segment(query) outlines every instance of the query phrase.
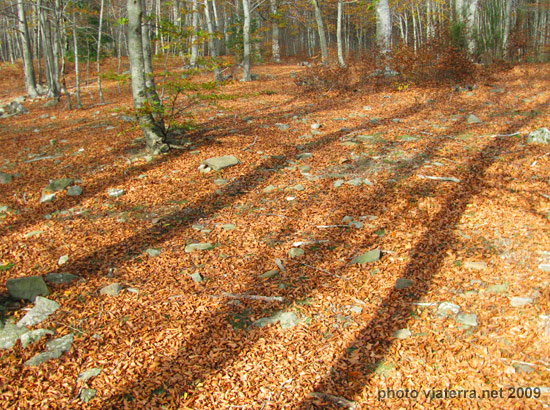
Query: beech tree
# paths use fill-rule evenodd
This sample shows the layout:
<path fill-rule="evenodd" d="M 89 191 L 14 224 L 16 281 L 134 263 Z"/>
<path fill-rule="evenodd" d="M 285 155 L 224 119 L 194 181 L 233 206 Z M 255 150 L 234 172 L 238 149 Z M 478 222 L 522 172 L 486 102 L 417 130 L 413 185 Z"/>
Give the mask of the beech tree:
<path fill-rule="evenodd" d="M 30 40 L 27 23 L 24 7 L 23 0 L 17 0 L 18 22 L 22 53 L 24 70 L 24 75 L 26 88 L 28 95 L 32 98 L 38 97 L 38 93 L 36 89 L 36 82 L 31 49 Z"/>

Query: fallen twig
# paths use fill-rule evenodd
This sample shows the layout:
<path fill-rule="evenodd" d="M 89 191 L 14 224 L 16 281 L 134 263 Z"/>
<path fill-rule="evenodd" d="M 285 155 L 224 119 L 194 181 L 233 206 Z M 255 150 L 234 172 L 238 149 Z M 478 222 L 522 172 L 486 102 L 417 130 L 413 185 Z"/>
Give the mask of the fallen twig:
<path fill-rule="evenodd" d="M 229 298 L 238 299 L 247 299 L 265 301 L 271 302 L 275 301 L 278 302 L 284 302 L 284 297 L 274 296 L 253 295 L 241 294 L 235 294 L 224 292 L 222 292 L 222 296 Z"/>
<path fill-rule="evenodd" d="M 330 242 L 327 240 L 313 240 L 311 241 L 298 241 L 293 243 L 292 246 L 293 247 L 300 247 L 306 245 L 318 244 L 323 243 Z"/>
<path fill-rule="evenodd" d="M 439 180 L 444 181 L 455 182 L 457 183 L 462 182 L 458 179 L 453 177 L 445 177 L 431 176 L 427 176 L 419 174 L 416 175 L 422 179 Z"/>
<path fill-rule="evenodd" d="M 315 398 L 323 400 L 328 401 L 335 404 L 340 407 L 345 407 L 353 410 L 358 408 L 359 404 L 357 402 L 351 401 L 341 397 L 325 393 L 313 392 L 309 395 Z"/>
<path fill-rule="evenodd" d="M 257 135 L 254 139 L 253 143 L 246 147 L 241 150 L 241 151 L 245 151 L 247 150 L 256 144 L 258 136 Z"/>
<path fill-rule="evenodd" d="M 35 158 L 28 160 L 22 162 L 26 163 L 30 163 L 43 160 L 51 159 L 55 159 L 63 157 L 63 155 L 55 155 L 51 156 L 46 156 Z"/>
<path fill-rule="evenodd" d="M 499 134 L 491 135 L 490 138 L 505 137 L 510 137 L 518 135 L 520 135 L 520 132 L 515 132 L 517 133 L 507 134 Z"/>
<path fill-rule="evenodd" d="M 286 272 L 286 269 L 281 259 L 277 258 L 276 257 L 275 262 L 277 266 L 282 272 Z"/>
<path fill-rule="evenodd" d="M 304 263 L 301 264 L 304 266 L 306 266 L 320 271 L 335 277 L 346 280 L 350 280 L 349 278 L 339 275 L 335 274 L 321 268 L 315 267 L 315 266 Z"/>
<path fill-rule="evenodd" d="M 337 228 L 343 227 L 344 228 L 350 228 L 350 225 L 319 225 L 315 227 L 319 229 Z"/>
<path fill-rule="evenodd" d="M 173 144 L 169 144 L 169 146 L 171 149 L 175 149 L 182 150 L 186 149 L 186 147 L 181 145 Z"/>

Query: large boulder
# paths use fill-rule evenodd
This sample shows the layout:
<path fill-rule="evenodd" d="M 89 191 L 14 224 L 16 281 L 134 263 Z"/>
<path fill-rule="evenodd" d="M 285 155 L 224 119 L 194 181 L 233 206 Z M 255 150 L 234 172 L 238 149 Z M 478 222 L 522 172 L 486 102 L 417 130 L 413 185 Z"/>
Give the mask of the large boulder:
<path fill-rule="evenodd" d="M 210 158 L 204 161 L 203 164 L 207 167 L 215 171 L 218 171 L 224 168 L 230 167 L 239 164 L 240 162 L 235 156 L 231 155 L 227 155 L 225 156 Z"/>
<path fill-rule="evenodd" d="M 44 279 L 40 276 L 29 276 L 31 277 L 26 277 L 7 280 L 6 285 L 9 295 L 14 299 L 19 300 L 23 299 L 33 301 L 38 296 L 45 296 L 49 295 L 49 291 Z"/>

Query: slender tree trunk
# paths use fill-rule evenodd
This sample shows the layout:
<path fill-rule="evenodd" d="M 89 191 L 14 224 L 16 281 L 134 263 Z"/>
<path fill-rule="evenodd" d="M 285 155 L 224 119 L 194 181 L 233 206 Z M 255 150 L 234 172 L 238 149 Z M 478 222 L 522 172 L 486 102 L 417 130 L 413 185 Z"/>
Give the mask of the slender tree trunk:
<path fill-rule="evenodd" d="M 143 47 L 142 19 L 143 15 L 141 0 L 127 0 L 128 24 L 128 47 L 132 84 L 132 92 L 134 104 L 142 131 L 145 137 L 147 146 L 150 152 L 155 155 L 159 153 L 168 151 L 169 147 L 164 141 L 163 130 L 164 126 L 155 120 L 149 107 L 154 104 L 148 99 L 151 91 L 147 89 L 144 70 L 145 65 Z"/>
<path fill-rule="evenodd" d="M 389 69 L 389 64 L 391 45 L 391 17 L 389 4 L 388 0 L 379 0 L 376 5 L 376 15 L 377 19 L 376 21 L 377 25 L 376 36 L 377 43 L 384 68 L 387 72 Z"/>
<path fill-rule="evenodd" d="M 322 17 L 321 8 L 320 10 L 319 0 L 313 0 L 314 9 L 315 13 L 315 17 L 317 25 L 320 44 L 321 52 L 321 57 L 322 63 L 328 63 L 328 50 L 326 36 L 323 22 Z"/>
<path fill-rule="evenodd" d="M 101 54 L 101 46 L 102 32 L 103 18 L 104 4 L 104 0 L 101 0 L 100 4 L 98 36 L 97 45 L 97 55 L 96 59 L 97 63 L 97 73 L 98 91 L 100 99 L 100 103 L 103 104 L 105 103 L 101 83 L 101 72 L 100 68 Z"/>
<path fill-rule="evenodd" d="M 338 60 L 341 67 L 345 67 L 346 65 L 344 59 L 343 51 L 342 36 L 342 30 L 343 8 L 343 0 L 338 0 L 337 23 L 337 40 Z"/>
<path fill-rule="evenodd" d="M 75 87 L 76 89 L 76 107 L 78 110 L 82 108 L 80 88 L 80 80 L 79 57 L 79 53 L 77 31 L 76 20 L 76 16 L 73 10 L 72 17 L 73 40 L 74 56 L 75 69 L 76 83 Z"/>
<path fill-rule="evenodd" d="M 193 69 L 197 66 L 198 52 L 198 38 L 197 34 L 199 30 L 199 23 L 198 4 L 198 0 L 193 0 L 192 5 L 192 27 L 193 31 L 191 39 L 191 53 L 190 64 Z"/>
<path fill-rule="evenodd" d="M 243 75 L 241 81 L 251 81 L 251 70 L 250 65 L 251 55 L 250 32 L 251 19 L 250 12 L 250 0 L 242 0 L 244 17 L 243 28 Z"/>
<path fill-rule="evenodd" d="M 278 14 L 277 0 L 270 0 L 270 4 L 272 32 L 272 60 L 277 63 L 281 61 L 280 56 L 279 30 L 279 19 Z"/>
<path fill-rule="evenodd" d="M 205 14 L 207 28 L 209 36 L 208 41 L 209 53 L 212 58 L 214 66 L 214 75 L 215 81 L 221 81 L 221 71 L 217 60 L 218 54 L 217 45 L 214 38 L 215 34 L 212 20 L 209 7 L 208 0 L 204 0 Z"/>
<path fill-rule="evenodd" d="M 17 0 L 18 20 L 19 30 L 21 42 L 25 81 L 26 89 L 28 94 L 31 98 L 35 98 L 39 95 L 36 89 L 36 84 L 30 41 L 27 23 L 24 9 L 23 0 Z"/>

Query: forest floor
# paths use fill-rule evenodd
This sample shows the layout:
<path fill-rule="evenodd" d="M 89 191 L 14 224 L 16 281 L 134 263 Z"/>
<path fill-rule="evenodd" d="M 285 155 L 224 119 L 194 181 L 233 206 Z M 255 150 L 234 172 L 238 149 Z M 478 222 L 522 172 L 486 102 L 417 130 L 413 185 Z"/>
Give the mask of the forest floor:
<path fill-rule="evenodd" d="M 260 77 L 252 83 L 231 82 L 212 90 L 188 91 L 205 95 L 196 105 L 185 107 L 193 126 L 182 137 L 182 148 L 154 158 L 147 156 L 139 127 L 120 118 L 132 112 L 128 83 L 103 80 L 106 104 L 99 105 L 95 84 L 83 88 L 83 110 L 67 110 L 64 98 L 56 107 L 43 107 L 45 100 L 23 101 L 29 113 L 0 120 L 1 171 L 16 177 L 0 187 L 0 292 L 8 279 L 56 272 L 76 274 L 80 279 L 65 285 L 50 285 L 49 297 L 61 307 L 38 326 L 54 333 L 25 348 L 19 343 L 0 354 L 0 407 L 6 409 L 328 409 L 341 397 L 354 402 L 364 409 L 494 409 L 537 409 L 550 407 L 550 145 L 527 144 L 525 135 L 550 123 L 550 65 L 521 65 L 478 81 L 474 90 L 457 91 L 448 84 L 432 87 L 392 85 L 346 93 L 305 94 L 292 78 L 307 67 L 284 64 L 253 67 Z M 44 349 L 48 341 L 73 333 L 73 346 L 59 357 L 34 367 L 23 364 Z M 2 105 L 25 93 L 19 67 L 0 67 Z M 75 197 L 59 191 L 52 202 L 39 203 L 44 188 L 51 180 L 68 177 L 84 191 Z M 217 172 L 199 173 L 202 160 L 233 154 L 241 163 Z M 34 305 L 10 302 L 3 298 L 5 322 L 16 322 Z M 101 289 L 116 282 L 122 286 L 118 297 L 101 294 Z M 98 368 L 100 373 L 87 380 L 77 379 L 83 371 Z M 207 249 L 188 252 L 190 243 L 203 243 Z M 113 188 L 125 190 L 121 196 L 110 197 Z M 364 253 L 369 261 L 354 263 Z M 350 409 L 354 403 L 339 401 Z"/>

